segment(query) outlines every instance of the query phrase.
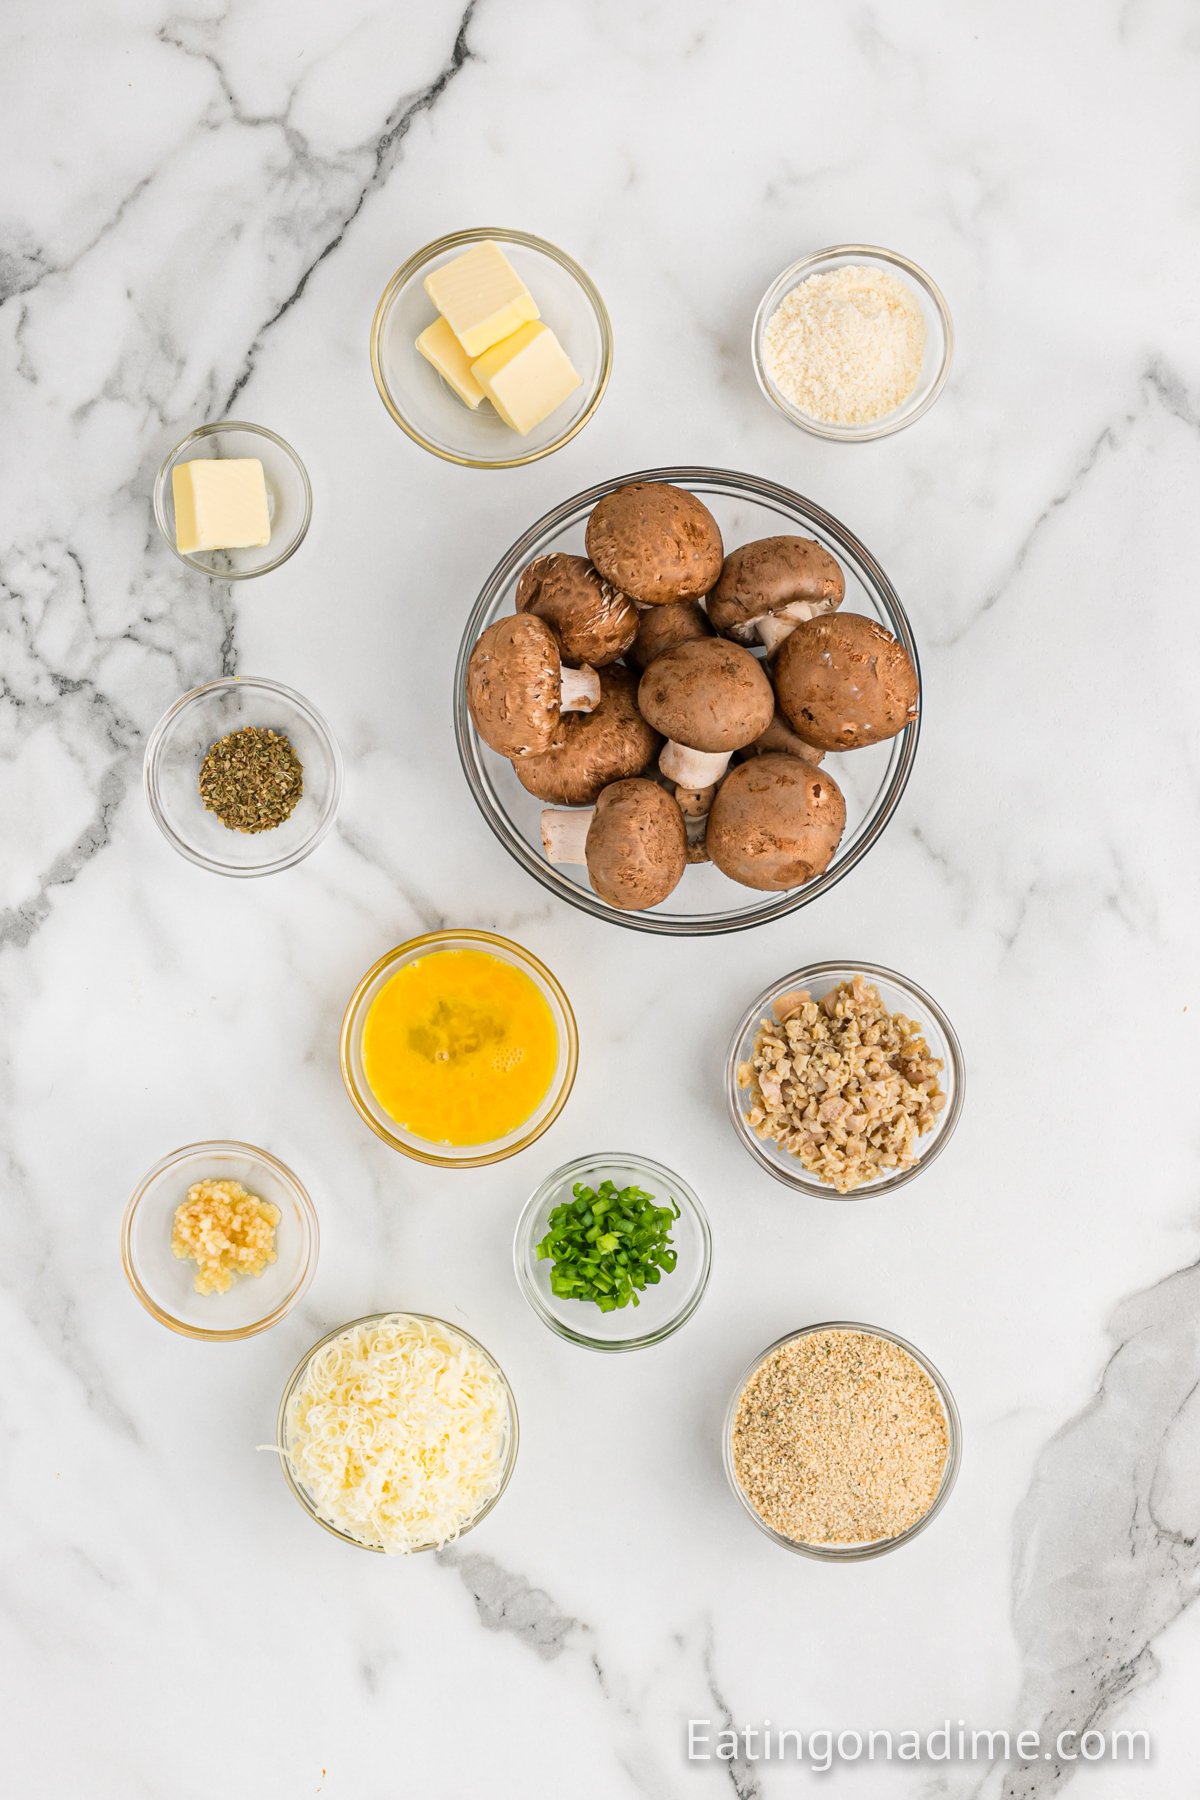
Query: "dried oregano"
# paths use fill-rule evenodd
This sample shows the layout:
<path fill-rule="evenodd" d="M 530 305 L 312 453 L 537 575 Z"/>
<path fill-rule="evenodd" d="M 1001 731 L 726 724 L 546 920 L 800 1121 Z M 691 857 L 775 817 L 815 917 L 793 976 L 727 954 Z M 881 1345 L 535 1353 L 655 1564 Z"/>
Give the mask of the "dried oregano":
<path fill-rule="evenodd" d="M 303 792 L 303 768 L 286 735 L 251 725 L 233 732 L 212 745 L 203 759 L 199 776 L 199 792 L 204 805 L 229 829 L 250 833 L 275 829 L 291 815 Z"/>

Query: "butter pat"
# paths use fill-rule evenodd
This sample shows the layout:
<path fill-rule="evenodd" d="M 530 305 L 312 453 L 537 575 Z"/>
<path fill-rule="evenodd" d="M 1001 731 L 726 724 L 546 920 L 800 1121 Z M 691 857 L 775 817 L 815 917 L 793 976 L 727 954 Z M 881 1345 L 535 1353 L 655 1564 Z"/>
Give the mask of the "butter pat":
<path fill-rule="evenodd" d="M 542 323 L 527 323 L 474 361 L 471 372 L 503 421 L 522 436 L 545 420 L 582 382 L 554 333 Z"/>
<path fill-rule="evenodd" d="M 474 359 L 527 323 L 538 319 L 541 314 L 532 296 L 498 245 L 492 240 L 484 240 L 432 272 L 424 280 L 425 291 L 458 340 L 469 358 Z"/>
<path fill-rule="evenodd" d="M 262 463 L 258 458 L 233 458 L 225 459 L 202 459 L 175 465 L 172 471 L 172 489 L 175 517 L 176 546 L 183 555 L 216 550 L 267 546 L 271 535 L 267 492 Z"/>
<path fill-rule="evenodd" d="M 485 397 L 483 389 L 473 375 L 470 359 L 444 317 L 439 317 L 415 339 L 417 350 L 470 408 L 475 409 Z"/>

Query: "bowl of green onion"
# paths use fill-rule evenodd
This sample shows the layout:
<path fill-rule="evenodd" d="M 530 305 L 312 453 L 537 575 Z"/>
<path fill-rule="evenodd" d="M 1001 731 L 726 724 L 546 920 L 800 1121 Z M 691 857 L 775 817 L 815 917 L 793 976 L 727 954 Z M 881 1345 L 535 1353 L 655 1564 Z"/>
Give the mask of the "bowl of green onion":
<path fill-rule="evenodd" d="M 559 1168 L 538 1187 L 521 1213 L 514 1239 L 514 1267 L 523 1294 L 543 1322 L 568 1341 L 598 1351 L 628 1351 L 664 1341 L 692 1316 L 705 1292 L 711 1268 L 711 1234 L 708 1219 L 693 1189 L 675 1173 L 646 1157 L 621 1152 L 588 1154 Z"/>

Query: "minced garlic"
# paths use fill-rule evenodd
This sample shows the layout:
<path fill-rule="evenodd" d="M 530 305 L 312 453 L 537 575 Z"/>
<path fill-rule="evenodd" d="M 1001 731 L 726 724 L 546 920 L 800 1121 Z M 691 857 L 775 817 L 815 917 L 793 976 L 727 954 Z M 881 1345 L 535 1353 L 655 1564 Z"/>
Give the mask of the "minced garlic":
<path fill-rule="evenodd" d="M 258 1276 L 276 1259 L 275 1230 L 281 1216 L 279 1208 L 248 1191 L 239 1181 L 211 1178 L 191 1185 L 186 1199 L 175 1211 L 171 1248 L 176 1258 L 193 1260 L 198 1266 L 193 1288 L 199 1295 L 228 1292 L 236 1275 Z"/>
<path fill-rule="evenodd" d="M 926 342 L 926 325 L 914 292 L 904 280 L 886 269 L 856 265 L 845 265 L 809 276 L 786 294 L 768 321 L 764 336 L 763 360 L 768 377 L 783 396 L 803 413 L 821 422 L 850 425 L 871 423 L 899 407 L 914 390 L 921 376 Z"/>

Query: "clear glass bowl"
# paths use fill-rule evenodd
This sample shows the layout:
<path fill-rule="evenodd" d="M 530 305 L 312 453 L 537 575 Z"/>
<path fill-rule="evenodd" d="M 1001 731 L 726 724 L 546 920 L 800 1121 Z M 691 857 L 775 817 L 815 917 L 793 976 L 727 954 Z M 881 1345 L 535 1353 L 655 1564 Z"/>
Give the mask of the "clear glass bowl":
<path fill-rule="evenodd" d="M 961 1045 L 948 1017 L 931 997 L 908 979 L 884 967 L 867 963 L 848 964 L 825 962 L 801 968 L 777 980 L 751 1003 L 735 1029 L 726 1060 L 725 1083 L 728 1110 L 742 1144 L 768 1173 L 795 1190 L 820 1198 L 841 1201 L 860 1201 L 892 1193 L 918 1177 L 938 1156 L 950 1140 L 961 1114 L 965 1089 L 965 1067 Z M 817 1000 L 858 973 L 877 987 L 888 1010 L 917 1020 L 933 1055 L 942 1061 L 940 1081 L 947 1100 L 932 1129 L 918 1140 L 919 1156 L 913 1166 L 843 1194 L 806 1171 L 795 1156 L 771 1140 L 761 1139 L 748 1122 L 750 1091 L 738 1088 L 738 1068 L 750 1059 L 760 1022 L 776 1013 L 779 1002 L 805 989 Z"/>
<path fill-rule="evenodd" d="M 490 1363 L 503 1386 L 508 1401 L 508 1431 L 500 1483 L 496 1492 L 458 1534 L 459 1539 L 472 1530 L 489 1515 L 506 1491 L 515 1467 L 519 1444 L 519 1420 L 514 1396 L 504 1372 L 489 1351 L 461 1325 L 420 1313 L 405 1311 L 367 1315 L 334 1328 L 309 1349 L 299 1361 L 285 1385 L 279 1404 L 276 1429 L 276 1443 L 282 1453 L 287 1451 L 290 1402 L 311 1361 L 324 1347 L 344 1333 L 362 1326 L 375 1325 L 388 1318 L 398 1317 L 417 1320 L 435 1325 L 466 1340 Z M 354 1548 L 382 1555 L 382 1546 L 363 1543 L 321 1516 L 312 1497 L 295 1476 L 287 1455 L 280 1453 L 279 1462 L 289 1488 L 308 1516 L 331 1535 Z M 415 1547 L 409 1554 L 417 1554 L 440 1546 L 429 1544 Z"/>
<path fill-rule="evenodd" d="M 859 442 L 882 438 L 907 427 L 929 410 L 945 385 L 953 357 L 954 333 L 949 307 L 939 288 L 918 265 L 895 252 L 873 245 L 849 244 L 823 250 L 794 262 L 772 282 L 759 304 L 752 327 L 752 357 L 756 377 L 763 394 L 786 418 L 814 435 L 838 441 Z M 922 370 L 915 389 L 901 405 L 879 419 L 860 424 L 840 424 L 815 418 L 799 409 L 775 385 L 765 367 L 764 342 L 766 327 L 783 298 L 809 276 L 849 265 L 883 268 L 906 282 L 919 306 L 926 326 L 926 342 Z"/>
<path fill-rule="evenodd" d="M 536 1190 L 520 1215 L 514 1239 L 514 1265 L 518 1283 L 528 1303 L 548 1327 L 570 1342 L 598 1351 L 629 1351 L 664 1341 L 690 1319 L 705 1293 L 711 1269 L 712 1242 L 709 1221 L 693 1189 L 674 1172 L 648 1158 L 621 1152 L 583 1155 L 555 1171 Z M 571 1199 L 576 1181 L 595 1187 L 608 1177 L 620 1188 L 636 1184 L 662 1204 L 672 1198 L 681 1213 L 670 1231 L 679 1260 L 674 1271 L 640 1293 L 640 1304 L 605 1313 L 589 1303 L 562 1299 L 551 1293 L 550 1261 L 537 1259 L 536 1247 L 545 1234 L 551 1208 Z"/>
<path fill-rule="evenodd" d="M 359 1116 L 389 1146 L 420 1162 L 443 1168 L 474 1168 L 497 1163 L 519 1153 L 540 1138 L 562 1111 L 573 1085 L 578 1065 L 578 1033 L 574 1014 L 562 986 L 546 966 L 529 951 L 507 938 L 481 930 L 463 929 L 426 933 L 387 952 L 363 975 L 350 998 L 341 1025 L 340 1066 L 347 1093 Z M 502 1139 L 482 1144 L 457 1146 L 435 1143 L 411 1133 L 379 1104 L 366 1078 L 362 1050 L 363 1027 L 373 1001 L 389 979 L 410 962 L 442 951 L 482 949 L 519 969 L 535 983 L 553 1014 L 559 1052 L 554 1074 L 546 1094 L 531 1116 Z"/>
<path fill-rule="evenodd" d="M 962 1457 L 962 1428 L 959 1412 L 950 1388 L 938 1369 L 911 1343 L 884 1328 L 848 1321 L 827 1321 L 786 1333 L 769 1345 L 749 1364 L 736 1385 L 724 1421 L 722 1451 L 726 1477 L 734 1494 L 756 1526 L 776 1544 L 793 1553 L 828 1562 L 859 1562 L 890 1552 L 911 1541 L 930 1525 L 947 1501 L 957 1478 Z M 930 1377 L 940 1396 L 947 1424 L 948 1454 L 939 1489 L 929 1510 L 912 1526 L 894 1537 L 857 1544 L 809 1544 L 789 1538 L 773 1528 L 757 1512 L 736 1477 L 733 1453 L 733 1431 L 742 1391 L 764 1361 L 782 1346 L 802 1337 L 826 1331 L 854 1332 L 885 1339 L 908 1353 Z"/>
<path fill-rule="evenodd" d="M 127 1205 L 121 1227 L 122 1264 L 135 1295 L 156 1320 L 182 1335 L 217 1342 L 248 1338 L 278 1323 L 304 1295 L 315 1271 L 319 1245 L 318 1219 L 311 1199 L 296 1175 L 269 1152 L 238 1141 L 218 1140 L 187 1145 L 162 1158 L 139 1183 Z M 258 1277 L 239 1277 L 225 1294 L 196 1294 L 194 1287 L 196 1264 L 173 1256 L 171 1242 L 175 1210 L 185 1200 L 190 1186 L 206 1178 L 238 1181 L 252 1193 L 278 1207 L 282 1216 L 276 1230 L 277 1260 Z"/>
<path fill-rule="evenodd" d="M 847 824 L 840 847 L 826 871 L 806 886 L 779 895 L 739 886 L 710 864 L 691 866 L 668 901 L 648 911 L 632 912 L 610 906 L 592 891 L 583 867 L 550 865 L 542 852 L 540 830 L 542 804 L 522 787 L 508 761 L 489 750 L 475 732 L 466 703 L 466 674 L 470 653 L 484 628 L 512 610 L 520 572 L 534 557 L 557 550 L 583 554 L 586 520 L 599 498 L 632 481 L 668 481 L 697 493 L 717 516 L 727 548 L 769 535 L 800 532 L 824 544 L 838 560 L 847 578 L 843 609 L 874 617 L 904 644 L 920 677 L 917 649 L 909 620 L 888 578 L 867 549 L 837 520 L 807 499 L 775 483 L 725 470 L 685 466 L 641 471 L 604 482 L 569 499 L 537 521 L 505 554 L 486 582 L 466 623 L 455 675 L 455 728 L 460 758 L 470 790 L 490 829 L 507 851 L 542 887 L 588 914 L 631 929 L 676 936 L 707 935 L 751 927 L 788 915 L 830 889 L 870 851 L 898 807 L 915 759 L 920 719 L 886 742 L 824 759 L 846 798 Z"/>
<path fill-rule="evenodd" d="M 262 425 L 228 420 L 205 425 L 189 433 L 169 454 L 158 471 L 153 490 L 153 507 L 158 528 L 173 554 L 190 567 L 216 580 L 234 581 L 258 577 L 279 567 L 290 558 L 306 536 L 312 516 L 312 492 L 308 474 L 296 451 L 282 438 Z M 176 464 L 206 458 L 242 458 L 257 457 L 263 465 L 272 535 L 266 546 L 186 554 L 177 548 L 171 475 Z"/>
<path fill-rule="evenodd" d="M 144 758 L 144 786 L 151 813 L 166 838 L 179 853 L 212 873 L 246 878 L 271 874 L 290 867 L 307 857 L 331 830 L 340 803 L 343 775 L 340 751 L 324 719 L 304 697 L 281 684 L 261 678 L 226 677 L 206 684 L 182 696 L 161 718 L 149 737 Z M 226 826 L 202 804 L 198 784 L 201 764 L 210 746 L 229 733 L 247 726 L 267 727 L 287 736 L 303 767 L 303 794 L 290 816 L 275 829 L 246 834 Z"/>
<path fill-rule="evenodd" d="M 539 460 L 562 447 L 582 429 L 600 404 L 610 377 L 613 347 L 611 325 L 603 300 L 587 274 L 564 252 L 545 240 L 514 230 L 482 227 L 451 233 L 419 249 L 391 276 L 377 307 L 371 328 L 371 362 L 377 389 L 391 417 L 418 445 L 445 460 L 474 468 L 512 468 Z M 475 243 L 490 239 L 499 244 L 536 300 L 543 320 L 555 332 L 581 379 L 581 385 L 556 411 L 524 437 L 509 429 L 487 403 L 473 411 L 457 397 L 414 346 L 417 336 L 438 315 L 422 284 L 428 273 Z"/>

